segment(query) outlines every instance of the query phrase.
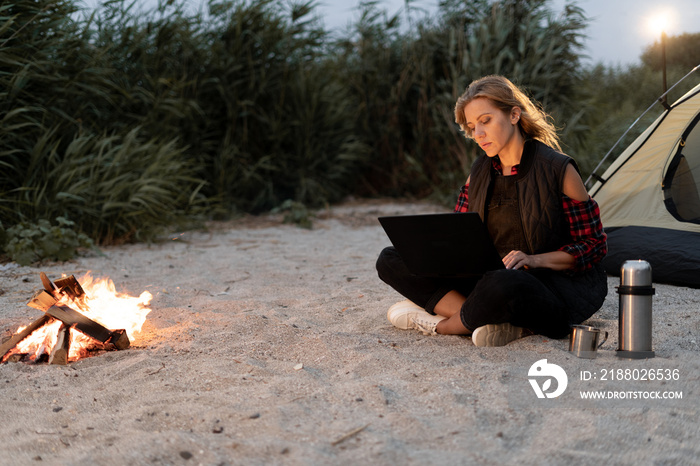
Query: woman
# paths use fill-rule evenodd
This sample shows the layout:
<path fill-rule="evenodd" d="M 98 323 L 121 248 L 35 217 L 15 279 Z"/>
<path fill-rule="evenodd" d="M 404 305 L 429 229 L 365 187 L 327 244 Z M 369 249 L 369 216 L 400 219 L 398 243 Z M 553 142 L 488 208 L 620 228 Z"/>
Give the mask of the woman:
<path fill-rule="evenodd" d="M 442 334 L 470 335 L 476 346 L 502 346 L 516 339 L 533 333 L 561 339 L 569 334 L 571 325 L 583 322 L 600 308 L 607 293 L 607 279 L 600 262 L 607 252 L 606 237 L 603 231 L 596 202 L 588 195 L 574 160 L 561 153 L 557 135 L 545 112 L 539 108 L 513 83 L 501 76 L 487 76 L 471 83 L 456 103 L 455 118 L 465 135 L 477 142 L 485 153 L 474 162 L 470 175 L 462 189 L 455 208 L 456 212 L 477 211 L 485 223 L 504 264 L 504 269 L 489 272 L 477 279 L 442 280 L 412 275 L 393 246 L 383 250 L 376 263 L 379 277 L 408 299 L 391 306 L 387 315 L 392 325 L 404 329 L 417 329 L 427 335 Z"/>

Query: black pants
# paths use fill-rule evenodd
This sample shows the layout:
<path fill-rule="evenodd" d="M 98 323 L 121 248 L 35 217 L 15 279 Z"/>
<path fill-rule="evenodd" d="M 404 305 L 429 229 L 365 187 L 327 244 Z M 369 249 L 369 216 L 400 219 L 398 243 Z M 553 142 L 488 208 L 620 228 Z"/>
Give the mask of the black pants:
<path fill-rule="evenodd" d="M 460 314 L 463 325 L 472 331 L 481 326 L 491 324 L 509 323 L 552 338 L 563 338 L 570 333 L 570 324 L 579 322 L 572 322 L 570 310 L 571 302 L 566 302 L 553 286 L 559 279 L 550 280 L 561 273 L 545 269 L 525 270 L 504 269 L 490 272 L 479 278 L 473 279 L 439 279 L 417 276 L 410 273 L 401 257 L 393 247 L 387 247 L 381 252 L 376 265 L 379 278 L 405 297 L 434 314 L 435 305 L 451 290 L 459 291 L 467 298 L 461 309 Z M 600 300 L 600 306 L 607 292 L 607 282 L 605 282 L 605 292 Z M 598 309 L 596 308 L 591 312 L 585 312 L 589 315 Z"/>

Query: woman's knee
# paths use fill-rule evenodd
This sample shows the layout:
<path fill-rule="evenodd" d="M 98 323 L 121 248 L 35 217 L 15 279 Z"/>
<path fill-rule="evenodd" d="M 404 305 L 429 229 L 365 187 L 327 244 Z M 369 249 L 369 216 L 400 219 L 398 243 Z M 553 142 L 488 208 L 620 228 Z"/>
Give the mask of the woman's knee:
<path fill-rule="evenodd" d="M 504 298 L 510 295 L 518 295 L 521 287 L 528 287 L 530 280 L 525 271 L 512 269 L 501 269 L 488 272 L 481 277 L 476 286 L 481 292 L 489 294 L 496 298 Z"/>
<path fill-rule="evenodd" d="M 487 273 L 481 278 L 463 306 L 461 312 L 464 325 L 472 330 L 477 326 L 491 323 L 495 324 L 509 322 L 515 325 L 530 328 L 530 320 L 536 321 L 541 316 L 548 318 L 557 318 L 561 307 L 559 301 L 546 286 L 526 271 L 509 269 L 504 269 Z"/>
<path fill-rule="evenodd" d="M 393 267 L 392 268 L 392 264 L 399 258 L 398 254 L 393 246 L 390 246 L 383 249 L 380 253 L 377 259 L 376 264 L 376 269 L 380 278 L 387 275 Z"/>

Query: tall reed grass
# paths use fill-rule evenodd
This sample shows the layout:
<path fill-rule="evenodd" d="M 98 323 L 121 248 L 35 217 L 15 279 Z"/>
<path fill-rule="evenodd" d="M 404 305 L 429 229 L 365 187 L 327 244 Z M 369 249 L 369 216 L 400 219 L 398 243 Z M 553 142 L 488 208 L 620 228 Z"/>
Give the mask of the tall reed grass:
<path fill-rule="evenodd" d="M 376 155 L 362 176 L 362 193 L 422 196 L 435 193 L 453 197 L 454 191 L 465 180 L 476 153 L 476 147 L 464 139 L 454 124 L 453 104 L 472 80 L 488 74 L 501 74 L 524 86 L 560 121 L 570 121 L 564 128 L 563 139 L 575 141 L 584 128 L 578 122 L 583 110 L 575 105 L 581 84 L 580 55 L 586 19 L 581 9 L 569 5 L 557 18 L 548 9 L 546 0 L 461 1 L 447 0 L 442 2 L 439 16 L 416 22 L 410 30 L 403 29 L 398 18 L 386 18 L 375 3 L 368 3 L 352 34 L 339 42 L 336 55 L 336 68 L 344 70 L 338 78 L 358 96 L 359 104 L 357 117 L 364 140 Z"/>
<path fill-rule="evenodd" d="M 404 12 L 389 17 L 378 2 L 363 2 L 359 19 L 347 31 L 330 34 L 315 18 L 317 4 L 313 0 L 294 3 L 278 0 L 209 0 L 202 11 L 192 12 L 185 0 L 167 0 L 147 12 L 137 9 L 137 1 L 107 0 L 95 11 L 81 10 L 74 0 L 7 0 L 0 5 L 0 224 L 7 228 L 20 223 L 63 217 L 99 243 L 149 239 L 174 223 L 196 218 L 225 218 L 240 212 L 261 212 L 292 201 L 312 207 L 334 202 L 348 195 L 432 197 L 451 200 L 468 173 L 477 149 L 460 134 L 453 120 L 453 104 L 471 80 L 489 74 L 503 74 L 525 87 L 556 118 L 567 150 L 585 170 L 596 163 L 620 122 L 637 110 L 636 96 L 619 83 L 622 76 L 646 87 L 658 73 L 642 69 L 625 74 L 605 67 L 582 67 L 582 41 L 588 19 L 574 2 L 555 15 L 545 0 L 443 0 L 435 16 L 415 15 L 414 1 L 406 0 Z M 601 117 L 601 106 L 615 118 Z"/>

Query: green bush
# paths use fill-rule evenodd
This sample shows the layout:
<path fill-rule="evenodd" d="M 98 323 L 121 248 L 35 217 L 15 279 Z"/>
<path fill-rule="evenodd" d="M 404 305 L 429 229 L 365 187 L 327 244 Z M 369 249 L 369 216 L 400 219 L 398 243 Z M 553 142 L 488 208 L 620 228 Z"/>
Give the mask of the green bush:
<path fill-rule="evenodd" d="M 11 259 L 21 265 L 29 265 L 37 261 L 46 260 L 65 261 L 74 257 L 79 248 L 89 248 L 93 246 L 92 240 L 84 234 L 76 232 L 74 223 L 63 217 L 57 217 L 55 226 L 43 218 L 33 223 L 25 222 L 15 225 L 7 230 L 7 243 L 4 250 Z"/>
<path fill-rule="evenodd" d="M 312 229 L 313 225 L 312 219 L 313 213 L 302 203 L 288 199 L 280 205 L 272 210 L 273 213 L 284 213 L 283 220 L 284 223 L 293 223 L 302 228 Z"/>

